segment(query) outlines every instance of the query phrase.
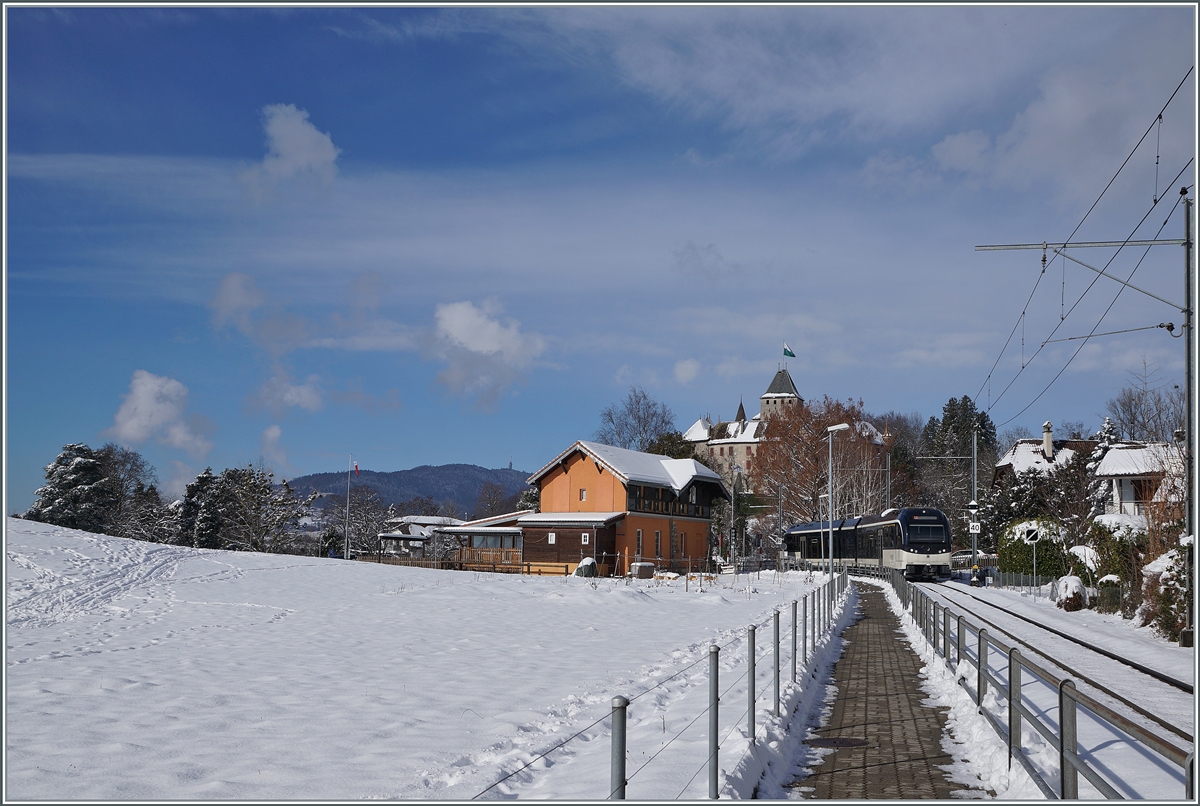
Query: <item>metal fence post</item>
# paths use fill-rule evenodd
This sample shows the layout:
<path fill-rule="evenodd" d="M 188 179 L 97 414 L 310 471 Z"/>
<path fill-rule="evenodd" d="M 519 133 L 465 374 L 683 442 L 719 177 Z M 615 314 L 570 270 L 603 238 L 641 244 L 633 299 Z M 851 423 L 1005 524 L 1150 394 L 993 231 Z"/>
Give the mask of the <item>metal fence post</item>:
<path fill-rule="evenodd" d="M 987 660 L 988 652 L 988 642 L 986 629 L 980 628 L 978 635 L 977 666 L 977 699 L 976 704 L 981 707 L 987 688 L 987 672 L 988 664 Z"/>
<path fill-rule="evenodd" d="M 780 714 L 780 614 L 777 608 L 773 612 L 774 644 L 774 704 L 773 715 L 777 718 Z"/>
<path fill-rule="evenodd" d="M 797 626 L 798 602 L 794 598 L 791 602 L 791 613 L 792 617 L 791 630 L 791 681 L 796 684 L 797 678 Z"/>
<path fill-rule="evenodd" d="M 1008 686 L 1008 730 L 1009 734 L 1008 747 L 1008 765 L 1011 770 L 1012 753 L 1014 747 L 1021 748 L 1022 717 L 1020 712 L 1022 677 L 1021 672 L 1020 651 L 1014 646 L 1009 653 Z"/>
<path fill-rule="evenodd" d="M 943 656 L 948 666 L 951 658 L 950 649 L 950 633 L 951 611 L 947 608 L 943 608 Z"/>
<path fill-rule="evenodd" d="M 625 799 L 626 777 L 626 744 L 627 708 L 629 702 L 624 696 L 617 696 L 612 699 L 612 734 L 610 788 L 610 794 L 609 799 Z"/>
<path fill-rule="evenodd" d="M 719 686 L 719 658 L 720 648 L 713 644 L 710 648 L 710 685 L 709 708 L 709 747 L 710 751 L 709 766 L 709 799 L 718 799 L 718 778 L 719 722 L 718 718 Z"/>
<path fill-rule="evenodd" d="M 802 634 L 802 649 L 804 662 L 807 664 L 810 627 L 809 608 L 809 598 L 807 594 L 802 599 L 802 625 L 803 629 Z"/>
<path fill-rule="evenodd" d="M 1059 686 L 1060 736 L 1060 798 L 1074 800 L 1078 799 L 1078 771 L 1067 759 L 1068 750 L 1074 756 L 1077 752 L 1077 718 L 1076 703 L 1073 697 L 1075 686 L 1071 680 L 1063 680 Z"/>
<path fill-rule="evenodd" d="M 747 629 L 748 657 L 748 701 L 747 722 L 750 745 L 752 749 L 755 742 L 755 715 L 754 711 L 755 699 L 755 626 L 750 624 Z"/>
<path fill-rule="evenodd" d="M 964 617 L 960 614 L 957 618 L 956 651 L 956 666 L 962 663 L 964 655 Z"/>
<path fill-rule="evenodd" d="M 931 608 L 932 622 L 931 626 L 932 648 L 936 655 L 938 648 L 939 611 L 941 608 L 939 602 L 932 602 L 932 610 Z"/>

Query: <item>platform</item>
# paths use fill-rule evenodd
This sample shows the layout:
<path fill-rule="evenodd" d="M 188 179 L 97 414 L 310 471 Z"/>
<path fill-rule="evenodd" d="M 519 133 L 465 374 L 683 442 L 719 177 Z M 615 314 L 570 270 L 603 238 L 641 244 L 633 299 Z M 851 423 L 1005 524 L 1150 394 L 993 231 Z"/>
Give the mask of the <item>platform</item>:
<path fill-rule="evenodd" d="M 889 607 L 884 593 L 877 587 L 859 583 L 859 619 L 842 634 L 848 643 L 833 671 L 837 697 L 830 719 L 807 744 L 811 747 L 833 748 L 820 763 L 790 786 L 804 799 L 949 799 L 952 792 L 970 788 L 950 782 L 941 767 L 952 762 L 940 743 L 945 729 L 944 710 L 921 704 L 928 697 L 920 688 L 921 661 L 900 632 L 899 620 Z"/>

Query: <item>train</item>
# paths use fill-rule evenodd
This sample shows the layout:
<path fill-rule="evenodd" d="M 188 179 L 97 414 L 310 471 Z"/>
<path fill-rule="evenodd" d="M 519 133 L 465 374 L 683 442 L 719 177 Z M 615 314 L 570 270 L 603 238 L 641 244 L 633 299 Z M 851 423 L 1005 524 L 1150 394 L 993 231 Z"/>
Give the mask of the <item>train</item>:
<path fill-rule="evenodd" d="M 878 516 L 863 516 L 832 522 L 833 563 L 870 573 L 880 573 L 889 569 L 902 571 L 907 579 L 941 581 L 951 577 L 951 533 L 949 521 L 944 513 L 934 508 L 914 507 L 888 510 Z M 830 523 L 826 521 L 793 525 L 784 533 L 780 560 L 788 564 L 817 566 L 826 561 L 830 536 Z"/>

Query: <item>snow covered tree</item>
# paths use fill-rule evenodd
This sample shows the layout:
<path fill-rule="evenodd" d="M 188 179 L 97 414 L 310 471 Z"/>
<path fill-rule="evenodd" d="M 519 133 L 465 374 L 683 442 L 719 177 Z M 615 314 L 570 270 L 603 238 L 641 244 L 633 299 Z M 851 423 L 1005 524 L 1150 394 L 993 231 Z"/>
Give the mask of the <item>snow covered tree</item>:
<path fill-rule="evenodd" d="M 179 519 L 179 528 L 175 542 L 179 544 L 196 548 L 221 549 L 221 530 L 223 522 L 224 503 L 221 497 L 222 490 L 209 466 L 187 485 L 180 508 Z"/>
<path fill-rule="evenodd" d="M 96 452 L 117 497 L 111 516 L 110 533 L 118 536 L 154 542 L 170 542 L 177 527 L 172 514 L 163 501 L 157 489 L 157 476 L 155 470 L 138 452 L 109 442 Z"/>
<path fill-rule="evenodd" d="M 540 488 L 536 486 L 526 488 L 521 492 L 516 505 L 517 510 L 531 509 L 535 511 L 540 511 Z"/>
<path fill-rule="evenodd" d="M 281 485 L 275 485 L 273 472 L 260 464 L 224 470 L 218 481 L 218 498 L 222 504 L 220 532 L 222 547 L 229 550 L 286 553 L 293 548 L 294 534 L 302 517 L 308 514 L 315 492 L 306 499 L 297 498 L 285 480 Z"/>
<path fill-rule="evenodd" d="M 110 527 L 119 504 L 119 495 L 114 483 L 106 474 L 104 464 L 95 451 L 85 444 L 73 443 L 65 446 L 53 462 L 45 468 L 46 483 L 35 492 L 35 503 L 23 516 L 27 519 L 92 532 L 105 533 Z"/>
<path fill-rule="evenodd" d="M 373 554 L 379 550 L 378 535 L 387 530 L 387 520 L 398 512 L 402 514 L 414 514 L 401 511 L 401 507 L 386 507 L 376 489 L 366 484 L 351 486 L 350 493 L 349 522 L 350 552 L 357 554 Z M 332 527 L 337 530 L 343 542 L 337 543 L 336 552 L 341 553 L 344 547 L 347 509 L 345 495 L 333 495 L 329 499 L 326 515 Z"/>
<path fill-rule="evenodd" d="M 609 406 L 601 411 L 601 424 L 594 437 L 597 441 L 608 445 L 640 451 L 648 451 L 650 446 L 665 433 L 674 430 L 675 415 L 666 405 L 653 399 L 641 387 L 633 386 L 622 404 Z"/>
<path fill-rule="evenodd" d="M 954 523 L 966 524 L 968 504 L 972 493 L 971 464 L 973 432 L 978 425 L 976 451 L 979 476 L 976 487 L 981 491 L 990 487 L 998 450 L 996 429 L 987 413 L 978 411 L 973 400 L 964 395 L 960 400 L 952 398 L 944 405 L 942 418 L 931 417 L 922 432 L 920 443 L 920 455 L 927 458 L 918 460 L 918 480 L 921 497 L 926 504 L 942 509 Z M 967 457 L 957 459 L 932 457 Z"/>

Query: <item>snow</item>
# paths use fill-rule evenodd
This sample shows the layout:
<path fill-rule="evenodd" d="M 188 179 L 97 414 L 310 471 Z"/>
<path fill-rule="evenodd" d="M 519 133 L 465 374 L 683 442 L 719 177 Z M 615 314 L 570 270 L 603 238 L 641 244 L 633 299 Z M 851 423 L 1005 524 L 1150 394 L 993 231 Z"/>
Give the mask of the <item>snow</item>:
<path fill-rule="evenodd" d="M 14 519 L 6 519 L 7 798 L 23 800 L 470 798 L 576 732 L 582 735 L 491 790 L 484 797 L 604 798 L 608 794 L 610 746 L 606 720 L 616 694 L 635 699 L 629 710 L 630 773 L 675 737 L 679 738 L 630 780 L 629 797 L 706 796 L 708 664 L 710 644 L 720 644 L 723 688 L 731 688 L 720 708 L 725 796 L 749 797 L 765 762 L 744 756 L 745 626 L 755 622 L 766 637 L 773 607 L 785 607 L 784 624 L 790 624 L 790 601 L 811 592 L 824 577 L 799 573 L 665 581 L 534 577 L 445 571 L 303 557 L 187 549 L 102 536 Z M 765 736 L 783 735 L 784 722 L 761 716 Z M 757 691 L 770 692 L 769 662 L 760 661 Z M 792 704 L 818 694 L 786 684 Z M 824 637 L 815 663 L 831 663 Z M 759 657 L 770 642 L 760 636 Z"/>
<path fill-rule="evenodd" d="M 1090 571 L 1094 573 L 1099 563 L 1099 557 L 1097 552 L 1093 548 L 1086 546 L 1074 546 L 1069 549 L 1069 553 L 1073 555 Z"/>
<path fill-rule="evenodd" d="M 1195 650 L 1169 644 L 1156 637 L 1151 628 L 1139 628 L 1120 616 L 1087 610 L 1070 612 L 1058 609 L 1048 595 L 1050 586 L 1043 586 L 1036 597 L 1025 591 L 990 587 L 970 589 L 971 595 L 990 601 L 1044 625 L 1074 635 L 1089 644 L 1128 658 L 1195 685 Z M 1022 621 L 988 608 L 987 617 L 1003 630 L 1014 633 L 1073 667 L 1100 680 L 1117 692 L 1190 733 L 1194 730 L 1196 700 L 1186 695 L 1061 639 L 1040 634 L 1032 635 Z M 1157 800 L 1182 798 L 1184 789 L 1182 770 L 1095 719 L 1084 708 L 1079 711 L 1080 744 L 1126 797 Z M 1057 711 L 1057 688 L 1040 682 L 1029 672 L 1023 693 L 1028 705 L 1054 719 Z M 1044 775 L 1057 777 L 1058 752 L 1026 725 L 1022 738 Z M 963 600 L 952 592 L 962 584 L 954 582 L 936 588 L 924 587 L 925 591 L 949 604 L 957 612 Z M 996 679 L 1007 680 L 1007 658 L 1000 652 L 989 654 L 989 668 Z M 984 707 L 1003 724 L 1007 711 L 1005 703 L 990 692 Z M 1095 798 L 1097 792 L 1080 776 L 1080 797 Z M 1190 753 L 1194 746 L 1168 733 L 1171 741 Z M 1117 710 L 1133 718 L 1132 712 L 1114 704 Z M 973 667 L 966 672 L 973 677 Z"/>
<path fill-rule="evenodd" d="M 608 722 L 613 696 L 628 696 L 628 797 L 641 800 L 707 797 L 709 647 L 720 646 L 721 797 L 786 797 L 783 785 L 815 757 L 802 741 L 826 716 L 835 692 L 826 685 L 842 639 L 821 635 L 796 685 L 790 682 L 790 602 L 812 593 L 825 577 L 800 573 L 634 580 L 478 574 L 301 557 L 200 550 L 150 544 L 6 519 L 6 798 L 16 800 L 331 799 L 606 798 L 611 750 Z M 952 778 L 1005 799 L 1041 796 L 1023 770 L 1008 767 L 1003 744 L 909 620 L 903 631 L 927 664 L 920 684 L 933 705 L 948 708 L 947 768 Z M 1116 645 L 1190 678 L 1194 656 L 1105 615 L 1064 612 L 1013 592 L 984 590 L 1032 605 L 1046 622 L 1091 623 L 1095 642 Z M 746 730 L 746 624 L 758 624 L 756 747 L 752 752 Z M 771 717 L 771 612 L 780 607 L 784 673 L 780 717 Z M 854 617 L 854 589 L 833 617 L 839 630 Z"/>
<path fill-rule="evenodd" d="M 1027 439 L 1016 442 L 995 467 L 1010 466 L 1015 474 L 1019 474 L 1033 468 L 1037 468 L 1044 473 L 1054 468 L 1067 464 L 1074 455 L 1074 450 L 1067 448 L 1058 448 L 1052 461 L 1047 460 L 1043 452 L 1043 441 L 1039 439 Z"/>
<path fill-rule="evenodd" d="M 1122 530 L 1135 531 L 1144 531 L 1148 528 L 1145 516 L 1122 513 L 1108 513 L 1095 516 L 1094 522 L 1104 526 L 1115 532 Z"/>
<path fill-rule="evenodd" d="M 709 432 L 712 425 L 707 418 L 701 417 L 691 426 L 685 432 L 683 436 L 684 440 L 691 442 L 698 442 L 707 441 Z"/>
<path fill-rule="evenodd" d="M 1178 449 L 1166 443 L 1119 443 L 1112 446 L 1103 457 L 1094 473 L 1098 477 L 1129 477 L 1148 476 L 1161 473 L 1170 468 L 1173 472 L 1182 473 L 1183 468 Z"/>
<path fill-rule="evenodd" d="M 529 478 L 531 485 L 573 452 L 577 450 L 605 465 L 623 481 L 669 487 L 678 493 L 694 480 L 701 479 L 723 486 L 720 475 L 692 459 L 670 459 L 660 455 L 631 450 L 589 441 L 579 440 Z"/>

